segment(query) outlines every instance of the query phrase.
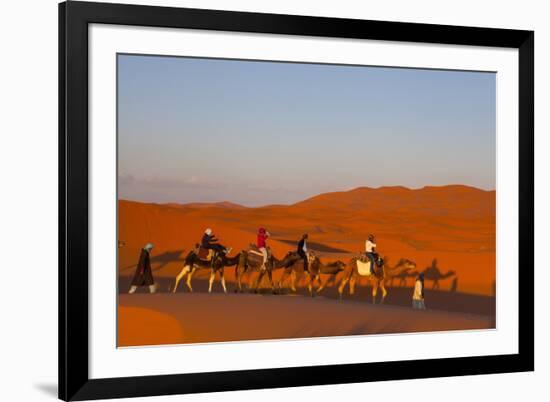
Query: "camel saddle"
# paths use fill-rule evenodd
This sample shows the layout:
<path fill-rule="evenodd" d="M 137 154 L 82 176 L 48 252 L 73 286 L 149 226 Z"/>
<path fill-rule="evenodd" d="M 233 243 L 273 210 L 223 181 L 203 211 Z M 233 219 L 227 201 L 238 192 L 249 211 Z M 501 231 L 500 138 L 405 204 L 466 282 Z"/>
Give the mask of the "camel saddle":
<path fill-rule="evenodd" d="M 370 266 L 372 261 L 362 252 L 357 260 L 357 268 L 359 275 L 363 276 L 367 276 L 371 275 Z M 375 273 L 382 269 L 383 262 L 382 258 L 378 257 L 375 261 L 375 265 L 374 269 Z"/>
<path fill-rule="evenodd" d="M 212 259 L 214 252 L 215 251 L 211 249 L 207 249 L 203 247 L 199 246 L 198 248 L 197 255 L 199 259 L 206 262 L 210 262 Z"/>
<path fill-rule="evenodd" d="M 253 262 L 261 263 L 263 259 L 263 255 L 262 253 L 256 245 L 252 243 L 250 243 L 248 253 L 248 259 Z M 267 249 L 268 259 L 269 259 L 271 255 L 271 251 L 269 247 L 267 247 Z"/>
<path fill-rule="evenodd" d="M 370 260 L 365 253 L 360 253 L 358 260 L 364 263 L 370 262 Z M 379 255 L 378 258 L 375 259 L 376 267 L 378 268 L 383 266 L 384 261 Z"/>

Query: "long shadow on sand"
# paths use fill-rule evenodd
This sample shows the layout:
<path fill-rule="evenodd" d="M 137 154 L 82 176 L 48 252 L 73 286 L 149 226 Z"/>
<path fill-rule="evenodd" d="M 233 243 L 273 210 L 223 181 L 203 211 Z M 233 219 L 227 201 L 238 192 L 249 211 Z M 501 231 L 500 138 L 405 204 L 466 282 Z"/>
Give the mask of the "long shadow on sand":
<path fill-rule="evenodd" d="M 455 292 L 426 289 L 425 294 L 426 305 L 428 309 L 472 314 L 492 317 L 496 317 L 496 301 L 495 297 Z M 389 287 L 385 303 L 389 305 L 411 307 L 412 287 Z M 371 287 L 366 286 L 356 287 L 356 293 L 353 297 L 344 293 L 344 299 L 361 303 L 372 303 Z M 172 288 L 174 280 L 170 278 L 157 277 L 158 293 L 168 293 Z M 194 293 L 208 293 L 208 281 L 200 278 L 194 278 L 193 283 Z M 321 294 L 314 297 L 337 300 L 339 296 L 335 285 L 323 290 Z M 130 286 L 131 277 L 119 276 L 119 293 L 126 293 Z M 298 288 L 297 292 L 293 293 L 285 289 L 283 295 L 301 296 L 311 298 L 306 288 Z M 217 277 L 213 287 L 213 293 L 224 293 Z M 267 297 L 281 297 L 281 295 L 272 295 L 271 289 L 263 288 L 259 292 Z M 178 293 L 190 293 L 182 282 L 178 288 Z M 233 293 L 235 289 L 234 283 L 228 282 L 228 292 Z M 147 292 L 147 288 L 142 288 L 137 291 L 142 294 Z"/>
<path fill-rule="evenodd" d="M 174 251 L 170 251 L 160 254 L 151 256 L 152 271 L 157 271 L 165 267 L 168 263 L 179 262 L 183 263 L 185 261 L 185 257 L 184 250 L 178 250 Z M 138 259 L 136 256 L 136 263 L 125 267 L 121 268 L 120 272 L 130 272 L 136 269 Z"/>

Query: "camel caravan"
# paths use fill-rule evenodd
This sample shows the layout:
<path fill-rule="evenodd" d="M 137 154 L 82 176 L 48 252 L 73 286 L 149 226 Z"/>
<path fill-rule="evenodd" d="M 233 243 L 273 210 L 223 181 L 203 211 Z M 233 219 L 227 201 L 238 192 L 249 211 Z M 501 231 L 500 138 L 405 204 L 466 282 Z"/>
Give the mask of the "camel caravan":
<path fill-rule="evenodd" d="M 298 276 L 302 273 L 306 273 L 306 285 L 311 296 L 318 294 L 330 283 L 336 284 L 336 275 L 343 273 L 337 290 L 341 299 L 345 289 L 349 284 L 349 295 L 354 296 L 357 279 L 365 277 L 372 287 L 373 302 L 375 302 L 379 289 L 382 294 L 382 303 L 387 295 L 386 282 L 401 274 L 410 272 L 417 266 L 413 261 L 402 259 L 392 266 L 377 254 L 374 236 L 370 234 L 366 244 L 366 251 L 351 259 L 347 264 L 341 261 L 325 263 L 312 251 L 307 248 L 308 235 L 304 234 L 298 243 L 296 251 L 288 252 L 281 260 L 274 256 L 267 244 L 270 234 L 263 227 L 258 230 L 256 243 L 232 256 L 229 255 L 233 249 L 220 245 L 211 228 L 207 228 L 204 233 L 200 243 L 186 255 L 182 269 L 176 277 L 171 292 L 176 293 L 180 284 L 184 280 L 188 290 L 193 292 L 192 277 L 199 270 L 210 270 L 208 292 L 211 293 L 216 276 L 219 275 L 223 291 L 228 293 L 224 275 L 225 268 L 235 267 L 236 292 L 257 292 L 262 281 L 266 276 L 273 294 L 281 293 L 286 282 L 290 280 L 289 289 L 295 293 Z M 275 283 L 273 276 L 274 270 L 283 270 L 280 279 Z M 323 284 L 321 274 L 330 276 Z M 253 273 L 257 273 L 256 279 L 252 282 L 251 278 Z"/>
<path fill-rule="evenodd" d="M 432 280 L 436 289 L 440 286 L 438 280 L 454 275 L 453 270 L 442 275 L 436 265 L 436 259 L 422 274 L 415 270 L 416 266 L 415 262 L 402 258 L 392 265 L 377 253 L 374 235 L 369 235 L 365 245 L 365 251 L 350 259 L 347 264 L 339 260 L 331 263 L 323 263 L 317 255 L 307 247 L 308 234 L 304 234 L 297 244 L 297 250 L 288 252 L 281 260 L 274 256 L 267 244 L 270 234 L 263 227 L 258 230 L 256 243 L 230 257 L 231 249 L 221 245 L 211 229 L 207 228 L 204 233 L 200 243 L 186 255 L 182 268 L 169 290 L 174 294 L 183 279 L 189 291 L 193 292 L 192 281 L 193 275 L 199 270 L 210 270 L 208 292 L 211 293 L 216 276 L 219 275 L 223 291 L 227 294 L 227 288 L 224 276 L 224 269 L 234 267 L 235 272 L 236 286 L 235 292 L 242 292 L 246 290 L 257 293 L 262 280 L 267 277 L 271 290 L 275 294 L 281 293 L 286 281 L 290 280 L 289 290 L 296 292 L 297 277 L 303 272 L 306 276 L 306 285 L 311 296 L 318 294 L 330 283 L 336 284 L 336 276 L 341 273 L 341 278 L 337 286 L 338 293 L 341 300 L 347 285 L 349 289 L 349 295 L 353 296 L 359 279 L 364 278 L 372 286 L 372 302 L 375 303 L 380 290 L 382 304 L 388 294 L 387 283 L 393 284 L 393 279 L 398 279 L 400 285 L 405 285 L 407 278 L 422 278 L 422 287 L 425 275 L 427 280 Z M 150 285 L 152 280 L 150 264 L 146 266 L 149 260 L 142 256 L 132 283 L 132 294 L 141 283 Z M 283 270 L 279 280 L 275 283 L 273 276 L 274 270 Z M 150 243 L 142 252 L 149 253 L 153 247 Z M 323 284 L 321 274 L 330 276 Z M 252 282 L 251 277 L 253 273 L 258 273 L 256 279 Z"/>

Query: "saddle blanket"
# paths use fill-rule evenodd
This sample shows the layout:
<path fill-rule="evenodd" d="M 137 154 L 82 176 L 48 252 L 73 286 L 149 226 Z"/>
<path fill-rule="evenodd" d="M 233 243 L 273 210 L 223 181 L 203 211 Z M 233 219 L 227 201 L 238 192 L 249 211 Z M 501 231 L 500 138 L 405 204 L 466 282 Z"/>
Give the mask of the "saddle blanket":
<path fill-rule="evenodd" d="M 206 249 L 200 246 L 197 254 L 199 258 L 200 259 L 204 261 L 210 261 L 212 257 L 213 253 L 213 250 L 211 249 Z"/>
<path fill-rule="evenodd" d="M 359 275 L 364 276 L 369 276 L 371 275 L 370 270 L 371 261 L 364 262 L 357 260 L 356 262 Z"/>

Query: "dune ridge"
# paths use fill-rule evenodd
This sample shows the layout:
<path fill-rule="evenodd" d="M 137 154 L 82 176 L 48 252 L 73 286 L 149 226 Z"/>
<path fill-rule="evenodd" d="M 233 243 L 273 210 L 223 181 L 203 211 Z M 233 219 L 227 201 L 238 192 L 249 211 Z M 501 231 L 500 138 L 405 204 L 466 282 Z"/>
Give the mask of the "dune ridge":
<path fill-rule="evenodd" d="M 254 241 L 257 227 L 266 227 L 272 234 L 270 245 L 277 256 L 295 248 L 288 240 L 297 239 L 304 233 L 309 233 L 311 242 L 326 246 L 325 250 L 345 250 L 351 253 L 321 252 L 322 258 L 329 260 L 340 259 L 346 261 L 355 253 L 364 249 L 364 241 L 369 232 L 376 234 L 379 251 L 393 262 L 402 257 L 414 260 L 419 270 L 425 268 L 436 257 L 442 271 L 453 270 L 457 274 L 459 291 L 489 295 L 493 294 L 496 266 L 495 248 L 496 192 L 460 185 L 429 186 L 414 190 L 398 186 L 374 188 L 361 187 L 350 190 L 320 194 L 291 205 L 277 205 L 258 207 L 247 207 L 230 203 L 153 204 L 124 200 L 118 200 L 119 222 L 119 238 L 126 246 L 119 248 L 119 271 L 121 275 L 131 275 L 142 245 L 150 241 L 155 244 L 155 275 L 174 276 L 181 267 L 181 256 L 197 243 L 206 227 L 212 227 L 222 242 L 238 251 Z M 440 285 L 450 286 L 450 280 Z"/>

